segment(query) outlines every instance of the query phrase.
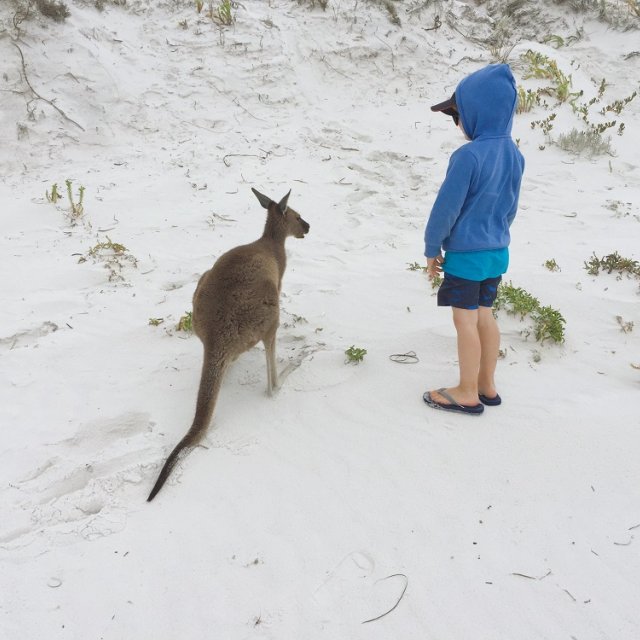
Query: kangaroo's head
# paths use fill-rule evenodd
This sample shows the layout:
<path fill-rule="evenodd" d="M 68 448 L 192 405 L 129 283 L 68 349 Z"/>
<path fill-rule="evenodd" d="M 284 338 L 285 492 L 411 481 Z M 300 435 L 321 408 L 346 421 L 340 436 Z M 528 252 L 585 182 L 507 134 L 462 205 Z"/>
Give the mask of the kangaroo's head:
<path fill-rule="evenodd" d="M 303 238 L 310 229 L 310 225 L 294 210 L 288 206 L 288 200 L 291 190 L 277 203 L 260 193 L 256 189 L 252 188 L 253 193 L 255 194 L 260 203 L 268 212 L 268 217 L 267 226 L 272 225 L 283 231 L 285 236 L 293 236 L 297 238 Z"/>

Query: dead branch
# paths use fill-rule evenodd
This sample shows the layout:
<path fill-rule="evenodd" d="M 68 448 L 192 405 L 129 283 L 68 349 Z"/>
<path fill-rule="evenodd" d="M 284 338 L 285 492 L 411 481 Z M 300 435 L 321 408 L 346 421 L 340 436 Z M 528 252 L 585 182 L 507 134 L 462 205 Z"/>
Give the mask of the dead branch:
<path fill-rule="evenodd" d="M 66 120 L 76 126 L 84 132 L 85 130 L 81 125 L 71 118 L 52 101 L 39 94 L 33 87 L 28 77 L 24 55 L 20 47 L 13 41 L 13 46 L 17 49 L 20 55 L 23 77 L 29 89 L 34 97 L 45 102 L 51 106 Z"/>

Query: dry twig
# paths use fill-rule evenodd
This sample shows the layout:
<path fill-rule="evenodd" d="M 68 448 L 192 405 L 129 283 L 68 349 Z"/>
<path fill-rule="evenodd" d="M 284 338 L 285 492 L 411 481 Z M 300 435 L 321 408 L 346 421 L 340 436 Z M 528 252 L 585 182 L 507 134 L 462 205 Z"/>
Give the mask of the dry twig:
<path fill-rule="evenodd" d="M 20 47 L 14 42 L 13 44 L 20 54 L 22 70 L 25 82 L 32 93 L 34 97 L 45 102 L 51 106 L 65 119 L 76 126 L 83 131 L 86 131 L 82 126 L 72 119 L 52 101 L 42 96 L 34 89 L 29 80 L 26 69 L 26 65 L 24 55 Z"/>
<path fill-rule="evenodd" d="M 408 577 L 404 574 L 394 574 L 382 579 L 377 581 L 378 582 L 390 579 L 394 577 L 403 577 L 405 580 L 405 584 L 403 589 L 398 599 L 392 608 L 380 615 L 374 618 L 367 620 L 363 621 L 362 625 L 364 624 L 379 620 L 387 615 L 396 609 L 403 597 L 408 587 Z"/>

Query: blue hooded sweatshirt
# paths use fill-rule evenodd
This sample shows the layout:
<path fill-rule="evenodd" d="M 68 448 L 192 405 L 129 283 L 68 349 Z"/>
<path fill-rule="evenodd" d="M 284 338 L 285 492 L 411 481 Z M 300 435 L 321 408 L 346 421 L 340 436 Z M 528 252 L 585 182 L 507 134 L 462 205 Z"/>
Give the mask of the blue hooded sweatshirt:
<path fill-rule="evenodd" d="M 510 242 L 509 228 L 516 214 L 522 174 L 524 169 L 524 159 L 510 136 L 517 100 L 515 81 L 508 64 L 492 64 L 466 77 L 456 87 L 455 97 L 462 127 L 471 141 L 458 149 L 451 156 L 445 178 L 433 206 L 425 231 L 425 255 L 430 258 L 440 255 L 442 249 L 448 252 L 471 252 L 506 249 Z"/>

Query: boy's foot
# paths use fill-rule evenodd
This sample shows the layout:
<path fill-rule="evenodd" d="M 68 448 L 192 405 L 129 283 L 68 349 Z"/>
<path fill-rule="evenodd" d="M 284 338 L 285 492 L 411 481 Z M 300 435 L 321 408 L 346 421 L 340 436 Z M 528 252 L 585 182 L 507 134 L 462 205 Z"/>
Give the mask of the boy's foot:
<path fill-rule="evenodd" d="M 480 403 L 470 405 L 462 404 L 455 400 L 449 392 L 444 387 L 432 392 L 424 392 L 423 399 L 426 404 L 432 408 L 473 415 L 480 415 L 484 410 L 484 405 Z"/>
<path fill-rule="evenodd" d="M 502 401 L 500 395 L 496 393 L 494 397 L 489 397 L 483 394 L 479 394 L 479 399 L 484 405 L 489 406 L 496 406 L 500 405 Z"/>

